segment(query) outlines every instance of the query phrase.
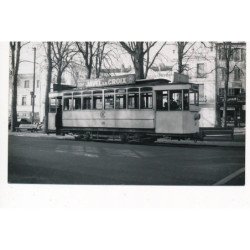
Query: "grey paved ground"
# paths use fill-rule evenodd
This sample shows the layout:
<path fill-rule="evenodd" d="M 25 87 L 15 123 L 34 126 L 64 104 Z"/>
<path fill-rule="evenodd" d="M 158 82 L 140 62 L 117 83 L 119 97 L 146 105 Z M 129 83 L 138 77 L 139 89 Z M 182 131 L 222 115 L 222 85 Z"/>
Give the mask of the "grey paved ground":
<path fill-rule="evenodd" d="M 183 145 L 154 146 L 96 142 L 90 142 L 67 140 L 59 140 L 54 137 L 38 137 L 16 136 L 9 135 L 9 183 L 16 183 L 85 184 L 124 184 L 169 185 L 212 185 L 241 169 L 244 168 L 245 154 L 244 147 L 219 147 Z M 238 175 L 238 176 L 224 184 L 233 185 L 244 185 L 245 173 Z"/>

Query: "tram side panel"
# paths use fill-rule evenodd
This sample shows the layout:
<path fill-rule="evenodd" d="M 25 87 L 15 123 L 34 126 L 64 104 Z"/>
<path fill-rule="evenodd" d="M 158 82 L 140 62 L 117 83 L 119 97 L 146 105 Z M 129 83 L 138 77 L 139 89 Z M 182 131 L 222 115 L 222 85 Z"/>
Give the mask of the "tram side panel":
<path fill-rule="evenodd" d="M 63 112 L 63 127 L 71 128 L 107 128 L 142 129 L 154 129 L 154 111 L 152 110 L 143 111 L 137 110 L 94 110 L 89 111 L 74 111 L 70 112 L 70 111 Z"/>
<path fill-rule="evenodd" d="M 194 119 L 195 113 L 196 112 L 182 111 L 170 111 L 172 112 L 164 111 L 160 111 L 156 112 L 156 127 L 155 129 L 156 133 L 169 134 L 191 134 L 198 133 L 199 129 L 199 125 L 197 120 Z"/>
<path fill-rule="evenodd" d="M 196 112 L 183 112 L 182 118 L 183 124 L 183 133 L 186 134 L 194 134 L 199 133 L 199 121 L 196 117 L 198 113 Z"/>

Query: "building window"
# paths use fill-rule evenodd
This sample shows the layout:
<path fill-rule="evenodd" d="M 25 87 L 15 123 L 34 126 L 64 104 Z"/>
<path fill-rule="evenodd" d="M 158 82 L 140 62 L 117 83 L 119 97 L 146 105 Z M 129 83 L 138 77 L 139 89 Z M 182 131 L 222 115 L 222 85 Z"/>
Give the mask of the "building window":
<path fill-rule="evenodd" d="M 29 80 L 25 80 L 24 83 L 24 88 L 29 88 Z"/>
<path fill-rule="evenodd" d="M 225 68 L 221 68 L 221 80 L 224 81 L 226 77 L 226 69 Z"/>
<path fill-rule="evenodd" d="M 204 84 L 199 84 L 199 101 L 205 101 L 204 88 Z"/>
<path fill-rule="evenodd" d="M 40 81 L 38 80 L 37 80 L 37 87 L 38 89 L 40 85 Z"/>
<path fill-rule="evenodd" d="M 234 96 L 235 94 L 234 88 L 229 88 L 228 91 L 228 96 Z"/>
<path fill-rule="evenodd" d="M 218 52 L 219 56 L 219 60 L 225 60 L 226 58 L 226 49 L 222 48 L 219 48 Z"/>
<path fill-rule="evenodd" d="M 241 49 L 241 61 L 245 61 L 246 59 L 246 50 L 245 49 Z"/>
<path fill-rule="evenodd" d="M 234 71 L 234 80 L 236 80 L 236 81 L 241 79 L 241 70 L 239 68 L 235 68 Z"/>
<path fill-rule="evenodd" d="M 22 106 L 26 106 L 27 97 L 25 96 L 23 96 L 22 99 Z"/>
<path fill-rule="evenodd" d="M 224 88 L 219 88 L 219 96 L 224 96 Z"/>
<path fill-rule="evenodd" d="M 241 49 L 237 49 L 239 48 L 233 50 L 233 57 L 234 61 L 241 61 Z"/>
<path fill-rule="evenodd" d="M 236 96 L 240 94 L 241 90 L 240 88 L 229 88 L 228 91 L 228 95 L 231 96 Z"/>
<path fill-rule="evenodd" d="M 205 69 L 204 71 L 205 66 L 204 63 L 200 63 L 198 64 L 197 65 L 197 78 L 204 78 L 205 76 Z"/>

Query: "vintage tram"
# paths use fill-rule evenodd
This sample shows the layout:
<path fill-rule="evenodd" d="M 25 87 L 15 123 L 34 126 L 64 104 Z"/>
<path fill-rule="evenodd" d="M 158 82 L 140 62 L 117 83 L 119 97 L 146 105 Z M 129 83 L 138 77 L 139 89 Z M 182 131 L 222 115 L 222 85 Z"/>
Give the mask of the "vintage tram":
<path fill-rule="evenodd" d="M 56 131 L 62 134 L 73 133 L 77 138 L 81 137 L 89 140 L 91 139 L 105 137 L 118 137 L 125 141 L 136 138 L 140 140 L 146 139 L 153 140 L 158 138 L 167 136 L 171 138 L 182 139 L 190 138 L 196 140 L 199 135 L 199 101 L 198 85 L 181 80 L 180 76 L 174 78 L 178 79 L 172 82 L 165 79 L 151 79 L 135 80 L 134 75 L 126 75 L 107 79 L 90 80 L 86 82 L 82 88 L 75 88 L 70 90 L 54 91 L 49 94 L 50 103 L 49 112 L 49 120 L 48 127 L 50 132 Z"/>

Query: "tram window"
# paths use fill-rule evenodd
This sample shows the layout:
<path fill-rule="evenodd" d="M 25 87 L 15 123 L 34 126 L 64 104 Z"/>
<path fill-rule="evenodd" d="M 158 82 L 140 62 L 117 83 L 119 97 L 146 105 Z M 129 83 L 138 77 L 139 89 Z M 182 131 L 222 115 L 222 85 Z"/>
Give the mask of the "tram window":
<path fill-rule="evenodd" d="M 156 109 L 159 110 L 168 110 L 168 91 L 157 91 L 156 94 Z"/>
<path fill-rule="evenodd" d="M 116 94 L 116 109 L 126 109 L 126 94 Z"/>
<path fill-rule="evenodd" d="M 51 113 L 55 113 L 56 111 L 56 98 L 50 98 L 49 112 Z"/>
<path fill-rule="evenodd" d="M 115 108 L 118 109 L 126 109 L 126 89 L 116 89 L 116 96 L 115 101 L 116 99 L 115 104 Z"/>
<path fill-rule="evenodd" d="M 114 95 L 105 95 L 105 109 L 114 109 Z"/>
<path fill-rule="evenodd" d="M 130 93 L 132 94 L 128 94 L 128 108 L 131 109 L 138 109 L 139 107 L 139 94 L 137 93 Z"/>
<path fill-rule="evenodd" d="M 73 100 L 73 109 L 76 110 L 81 110 L 81 97 L 74 97 Z"/>
<path fill-rule="evenodd" d="M 139 107 L 139 97 L 138 88 L 130 88 L 132 89 L 128 89 L 128 108 L 131 109 L 138 109 Z M 132 92 L 134 93 L 131 93 Z"/>
<path fill-rule="evenodd" d="M 66 111 L 71 110 L 72 106 L 72 98 L 70 97 L 66 97 L 68 98 L 64 98 L 64 111 Z"/>
<path fill-rule="evenodd" d="M 95 95 L 93 98 L 93 109 L 102 109 L 102 95 Z"/>
<path fill-rule="evenodd" d="M 104 108 L 107 109 L 114 109 L 114 90 L 112 89 L 106 89 L 108 90 L 104 90 Z"/>
<path fill-rule="evenodd" d="M 173 111 L 178 110 L 182 110 L 182 91 L 180 90 L 174 90 L 170 91 L 170 110 Z"/>
<path fill-rule="evenodd" d="M 91 109 L 91 98 L 92 100 L 91 96 L 83 96 L 83 100 L 82 109 Z"/>
<path fill-rule="evenodd" d="M 194 105 L 198 106 L 198 93 L 196 92 L 190 92 L 189 95 L 190 105 Z"/>
<path fill-rule="evenodd" d="M 148 92 L 150 93 L 141 93 L 141 109 L 152 109 L 152 93 Z"/>
<path fill-rule="evenodd" d="M 183 109 L 185 110 L 189 110 L 189 91 L 187 90 L 183 90 Z"/>

